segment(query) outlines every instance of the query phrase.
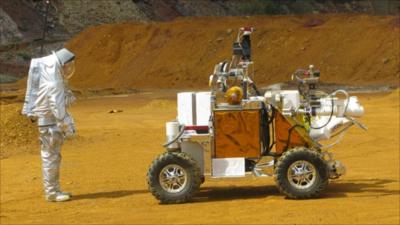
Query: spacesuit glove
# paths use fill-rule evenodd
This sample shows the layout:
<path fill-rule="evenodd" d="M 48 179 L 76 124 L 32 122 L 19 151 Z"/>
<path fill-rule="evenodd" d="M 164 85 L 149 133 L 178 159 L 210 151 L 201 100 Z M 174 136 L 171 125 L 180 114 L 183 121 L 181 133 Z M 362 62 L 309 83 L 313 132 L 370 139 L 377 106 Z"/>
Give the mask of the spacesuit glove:
<path fill-rule="evenodd" d="M 73 139 L 75 136 L 76 132 L 74 123 L 72 119 L 73 118 L 67 118 L 69 119 L 65 119 L 62 121 L 57 122 L 57 126 L 59 127 L 63 134 L 65 139 Z"/>
<path fill-rule="evenodd" d="M 60 122 L 62 123 L 58 123 L 57 125 L 60 129 L 62 132 L 65 139 L 72 139 L 74 138 L 76 133 L 74 124 L 72 123 L 66 123 Z"/>
<path fill-rule="evenodd" d="M 32 123 L 38 122 L 37 121 L 37 117 L 33 115 L 28 115 L 28 117 Z"/>
<path fill-rule="evenodd" d="M 70 124 L 66 124 L 66 126 L 64 130 L 64 137 L 67 139 L 72 139 L 76 137 L 76 132 L 74 123 L 68 123 Z"/>

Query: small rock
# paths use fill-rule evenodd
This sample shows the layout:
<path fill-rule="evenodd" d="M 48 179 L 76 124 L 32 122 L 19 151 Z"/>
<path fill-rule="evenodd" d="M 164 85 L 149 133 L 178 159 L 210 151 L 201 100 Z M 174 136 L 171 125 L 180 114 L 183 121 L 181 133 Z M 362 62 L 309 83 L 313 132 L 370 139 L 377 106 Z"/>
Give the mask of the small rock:
<path fill-rule="evenodd" d="M 233 30 L 231 29 L 227 29 L 227 34 L 231 35 L 229 34 L 231 34 Z"/>
<path fill-rule="evenodd" d="M 383 58 L 382 61 L 384 64 L 388 63 L 390 61 L 389 58 Z"/>
<path fill-rule="evenodd" d="M 108 112 L 110 113 L 119 113 L 124 111 L 120 109 L 119 109 L 113 109 Z"/>
<path fill-rule="evenodd" d="M 224 40 L 224 38 L 223 37 L 219 37 L 215 40 L 218 42 L 220 42 Z"/>
<path fill-rule="evenodd" d="M 305 47 L 301 47 L 300 50 L 304 51 L 306 48 Z"/>

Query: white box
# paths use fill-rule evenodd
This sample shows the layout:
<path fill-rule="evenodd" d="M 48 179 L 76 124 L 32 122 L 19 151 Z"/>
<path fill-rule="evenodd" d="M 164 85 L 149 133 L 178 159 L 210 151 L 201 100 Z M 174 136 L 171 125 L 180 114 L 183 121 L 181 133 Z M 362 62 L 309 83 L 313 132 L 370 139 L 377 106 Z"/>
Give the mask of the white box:
<path fill-rule="evenodd" d="M 201 126 L 208 126 L 209 119 L 211 114 L 211 108 L 210 110 L 211 105 L 210 104 L 211 92 L 197 92 L 196 95 L 196 112 L 197 110 L 196 117 L 196 125 Z"/>
<path fill-rule="evenodd" d="M 194 119 L 193 110 L 193 104 L 192 106 L 194 92 L 181 92 L 183 93 L 178 93 L 177 98 L 178 123 L 185 125 L 193 125 L 193 117 Z"/>
<path fill-rule="evenodd" d="M 283 110 L 297 110 L 300 106 L 300 98 L 299 91 L 297 90 L 283 90 L 285 91 L 281 91 L 280 93 L 283 99 L 282 106 L 283 104 Z"/>
<path fill-rule="evenodd" d="M 210 101 L 211 92 L 182 92 L 177 94 L 177 99 L 178 121 L 181 124 L 188 126 L 208 126 L 209 117 L 211 116 Z"/>
<path fill-rule="evenodd" d="M 212 159 L 212 176 L 215 177 L 241 177 L 245 176 L 245 159 L 243 158 L 215 158 L 217 159 Z"/>

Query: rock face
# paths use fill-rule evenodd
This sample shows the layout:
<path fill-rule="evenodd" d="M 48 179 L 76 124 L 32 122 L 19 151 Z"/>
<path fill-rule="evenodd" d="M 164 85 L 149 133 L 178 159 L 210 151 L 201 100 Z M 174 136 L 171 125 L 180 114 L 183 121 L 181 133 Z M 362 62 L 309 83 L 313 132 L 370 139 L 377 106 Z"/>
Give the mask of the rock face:
<path fill-rule="evenodd" d="M 59 8 L 60 10 L 58 14 L 59 23 L 64 26 L 69 33 L 73 34 L 79 32 L 88 26 L 98 25 L 106 23 L 114 23 L 124 21 L 141 21 L 149 19 L 139 7 L 130 0 L 108 1 L 110 0 L 98 0 L 94 1 L 88 0 L 75 0 L 73 1 L 63 1 L 59 2 Z"/>
<path fill-rule="evenodd" d="M 356 1 L 352 0 L 311 0 L 305 1 L 293 0 L 162 0 L 49 0 L 47 5 L 45 0 L 0 0 L 0 84 L 3 80 L 1 76 L 23 76 L 31 57 L 38 57 L 48 54 L 53 50 L 62 47 L 67 40 L 89 27 L 103 24 L 131 22 L 169 21 L 179 17 L 224 16 L 235 16 L 266 15 L 344 13 L 362 13 L 386 15 L 399 13 L 400 1 L 394 0 L 360 0 Z M 318 21 L 310 21 L 309 26 L 318 25 Z M 47 15 L 46 24 L 44 21 L 45 15 Z M 13 68 L 21 67 L 21 70 Z M 398 20 L 395 24 L 399 25 Z"/>
<path fill-rule="evenodd" d="M 10 41 L 15 40 L 19 40 L 23 37 L 21 33 L 18 29 L 18 25 L 12 19 L 4 10 L 0 8 L 0 19 L 1 17 L 0 24 L 0 45 L 5 45 L 9 43 Z"/>

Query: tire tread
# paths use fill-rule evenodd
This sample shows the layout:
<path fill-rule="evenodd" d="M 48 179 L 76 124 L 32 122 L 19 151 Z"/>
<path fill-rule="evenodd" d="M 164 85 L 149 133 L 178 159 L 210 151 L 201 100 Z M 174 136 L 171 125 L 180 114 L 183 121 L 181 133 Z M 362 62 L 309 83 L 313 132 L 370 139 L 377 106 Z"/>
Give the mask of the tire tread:
<path fill-rule="evenodd" d="M 288 197 L 292 199 L 302 199 L 315 198 L 319 196 L 322 191 L 326 188 L 329 182 L 329 173 L 326 165 L 320 153 L 314 150 L 310 150 L 304 147 L 296 147 L 283 153 L 281 157 L 278 159 L 274 173 L 274 178 L 280 192 L 284 194 Z M 306 193 L 297 194 L 292 192 L 288 186 L 285 180 L 287 171 L 283 171 L 286 163 L 290 162 L 290 158 L 297 154 L 302 154 L 308 154 L 310 158 L 317 161 L 320 160 L 320 162 L 324 164 L 320 166 L 325 166 L 325 168 L 321 171 L 316 168 L 318 171 L 320 177 L 320 181 L 317 187 L 310 191 Z"/>
<path fill-rule="evenodd" d="M 190 201 L 193 197 L 198 191 L 201 184 L 201 177 L 202 175 L 199 167 L 196 162 L 191 156 L 186 153 L 182 152 L 165 152 L 157 157 L 152 163 L 149 170 L 147 174 L 147 179 L 148 189 L 156 199 L 157 199 L 163 204 L 177 204 L 186 202 Z M 154 181 L 158 183 L 158 175 L 157 171 L 161 168 L 157 168 L 165 162 L 177 160 L 185 160 L 191 168 L 191 172 L 193 173 L 192 178 L 189 185 L 191 185 L 190 190 L 185 195 L 178 197 L 173 197 L 163 194 L 163 192 L 158 185 L 154 185 Z"/>

